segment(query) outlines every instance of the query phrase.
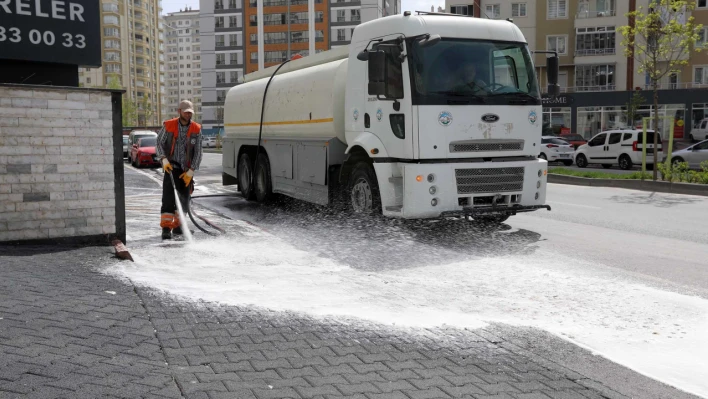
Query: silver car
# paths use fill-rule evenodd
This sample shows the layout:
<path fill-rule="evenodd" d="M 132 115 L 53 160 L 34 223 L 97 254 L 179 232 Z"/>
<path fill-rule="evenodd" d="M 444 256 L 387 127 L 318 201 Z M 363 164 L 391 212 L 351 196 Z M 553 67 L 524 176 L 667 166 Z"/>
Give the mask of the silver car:
<path fill-rule="evenodd" d="M 687 162 L 690 169 L 701 169 L 700 163 L 708 160 L 708 140 L 705 140 L 681 150 L 675 151 L 672 154 L 672 163 Z"/>

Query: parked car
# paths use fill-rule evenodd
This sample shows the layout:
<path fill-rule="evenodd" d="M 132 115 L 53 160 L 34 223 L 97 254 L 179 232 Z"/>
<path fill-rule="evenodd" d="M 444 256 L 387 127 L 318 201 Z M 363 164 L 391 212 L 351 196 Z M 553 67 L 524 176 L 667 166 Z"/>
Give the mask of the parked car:
<path fill-rule="evenodd" d="M 203 137 L 202 142 L 202 147 L 207 148 L 212 148 L 216 147 L 216 137 L 212 136 L 207 136 L 209 137 Z"/>
<path fill-rule="evenodd" d="M 130 146 L 129 145 L 129 136 L 124 135 L 123 138 L 123 156 L 125 159 L 128 155 Z"/>
<path fill-rule="evenodd" d="M 672 154 L 672 164 L 687 162 L 690 169 L 701 169 L 701 162 L 708 161 L 708 140 L 705 140 L 684 149 L 675 151 Z"/>
<path fill-rule="evenodd" d="M 691 131 L 689 135 L 691 142 L 706 140 L 708 140 L 708 118 L 705 118 L 696 124 L 696 125 Z"/>
<path fill-rule="evenodd" d="M 642 160 L 642 130 L 636 129 L 624 129 L 622 130 L 612 130 L 600 133 L 590 139 L 587 144 L 580 146 L 575 153 L 575 162 L 577 166 L 583 168 L 590 164 L 600 164 L 605 168 L 610 168 L 614 165 L 618 165 L 622 170 L 629 170 L 636 164 L 641 164 Z M 647 163 L 648 167 L 653 167 L 653 155 L 654 130 L 647 130 Z M 658 152 L 663 152 L 663 144 L 659 136 Z"/>
<path fill-rule="evenodd" d="M 140 168 L 141 167 L 159 166 L 160 162 L 157 158 L 155 148 L 156 142 L 156 138 L 150 137 L 145 137 L 138 140 L 137 144 L 133 147 L 131 157 L 134 161 L 132 162 L 133 166 Z"/>
<path fill-rule="evenodd" d="M 548 162 L 561 161 L 564 165 L 569 166 L 573 164 L 573 148 L 571 144 L 566 141 L 554 136 L 543 136 L 540 148 L 539 158 L 547 160 Z"/>
<path fill-rule="evenodd" d="M 152 131 L 144 130 L 134 130 L 129 135 L 129 147 L 130 145 L 129 162 L 134 165 L 135 161 L 134 154 L 136 153 L 137 147 L 137 141 L 142 138 L 156 138 L 158 134 Z"/>
<path fill-rule="evenodd" d="M 575 134 L 570 133 L 566 134 L 561 134 L 561 135 L 557 137 L 569 143 L 573 146 L 574 150 L 578 148 L 578 147 L 587 143 L 587 140 L 581 135 L 579 134 Z"/>

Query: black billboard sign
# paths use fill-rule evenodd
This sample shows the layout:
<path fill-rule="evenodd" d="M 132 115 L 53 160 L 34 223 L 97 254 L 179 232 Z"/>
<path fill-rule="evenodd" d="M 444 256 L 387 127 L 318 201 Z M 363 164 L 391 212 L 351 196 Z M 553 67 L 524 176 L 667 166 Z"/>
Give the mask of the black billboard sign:
<path fill-rule="evenodd" d="M 96 0 L 0 0 L 0 59 L 10 59 L 26 61 L 48 62 L 96 67 L 101 65 L 100 2 Z"/>
<path fill-rule="evenodd" d="M 542 97 L 542 106 L 567 106 L 571 105 L 574 101 L 573 97 L 566 94 L 562 94 L 556 97 Z"/>

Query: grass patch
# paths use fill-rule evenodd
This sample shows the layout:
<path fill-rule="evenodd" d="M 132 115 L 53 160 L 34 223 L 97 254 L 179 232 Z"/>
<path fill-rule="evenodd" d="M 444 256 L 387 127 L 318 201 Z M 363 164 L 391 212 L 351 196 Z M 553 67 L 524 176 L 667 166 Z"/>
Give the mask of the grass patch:
<path fill-rule="evenodd" d="M 581 171 L 562 168 L 549 169 L 549 174 L 553 174 L 598 179 L 621 179 L 625 180 L 628 179 L 638 180 L 642 179 L 642 172 L 638 171 L 627 174 L 616 174 L 597 171 Z M 652 180 L 652 174 L 645 172 L 643 177 L 648 180 Z"/>

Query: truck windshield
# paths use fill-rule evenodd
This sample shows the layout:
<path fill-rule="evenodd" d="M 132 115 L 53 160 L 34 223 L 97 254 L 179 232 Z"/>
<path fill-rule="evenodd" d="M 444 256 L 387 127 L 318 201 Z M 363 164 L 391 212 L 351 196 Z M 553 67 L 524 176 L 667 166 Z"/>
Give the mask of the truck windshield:
<path fill-rule="evenodd" d="M 415 39 L 409 42 L 412 83 L 413 103 L 417 105 L 447 105 L 450 101 L 500 105 L 512 104 L 516 105 L 541 104 L 538 86 L 530 53 L 525 43 L 443 38 L 440 42 L 433 46 L 421 47 Z"/>

